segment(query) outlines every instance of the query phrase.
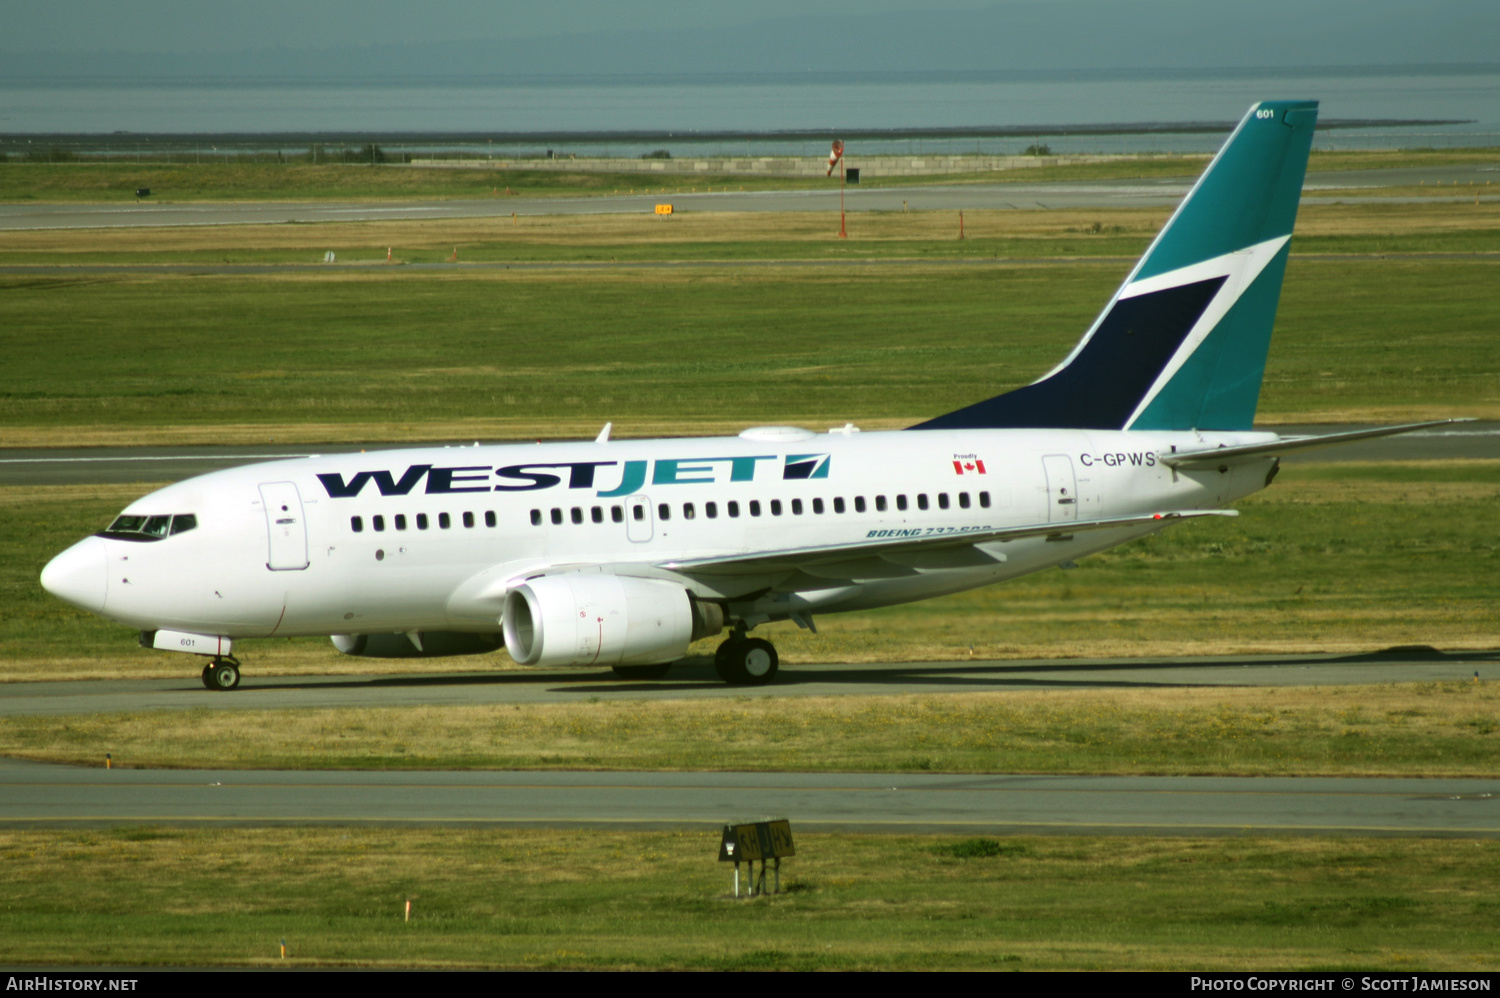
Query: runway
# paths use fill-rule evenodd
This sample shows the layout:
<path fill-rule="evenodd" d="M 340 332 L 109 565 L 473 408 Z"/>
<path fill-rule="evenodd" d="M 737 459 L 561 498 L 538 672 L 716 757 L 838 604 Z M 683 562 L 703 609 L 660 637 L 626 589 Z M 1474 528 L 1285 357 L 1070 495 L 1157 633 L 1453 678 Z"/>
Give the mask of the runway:
<path fill-rule="evenodd" d="M 838 212 L 840 191 L 831 185 L 825 190 L 649 194 L 615 196 L 347 202 L 171 202 L 167 200 L 104 203 L 0 204 L 0 231 L 50 229 L 231 225 L 487 218 L 540 215 L 651 214 L 664 199 L 681 212 Z M 1174 207 L 1191 186 L 1189 178 L 1043 183 L 1020 182 L 847 189 L 844 202 L 847 211 L 1020 210 L 1117 207 Z M 1500 165 L 1469 164 L 1452 166 L 1308 174 L 1302 203 L 1383 203 L 1465 201 L 1500 198 Z M 1432 185 L 1432 195 L 1397 197 L 1345 193 L 1351 190 L 1419 186 Z"/>
<path fill-rule="evenodd" d="M 1234 835 L 1275 834 L 1330 834 L 1500 837 L 1500 780 L 1033 776 L 1000 775 L 507 772 L 158 771 L 85 769 L 0 759 L 0 825 L 24 827 L 131 823 L 465 825 L 714 830 L 728 822 L 769 815 L 790 817 L 799 830 L 902 833 Z"/>

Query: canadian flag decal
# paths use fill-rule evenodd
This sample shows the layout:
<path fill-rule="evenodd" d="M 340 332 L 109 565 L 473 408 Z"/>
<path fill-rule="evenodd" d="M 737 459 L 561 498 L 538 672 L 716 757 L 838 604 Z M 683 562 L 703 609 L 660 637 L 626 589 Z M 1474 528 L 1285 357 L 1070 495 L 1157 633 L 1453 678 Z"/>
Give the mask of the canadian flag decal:
<path fill-rule="evenodd" d="M 956 474 L 960 475 L 969 474 L 986 474 L 984 462 L 973 455 L 961 455 L 954 458 L 952 463 Z"/>

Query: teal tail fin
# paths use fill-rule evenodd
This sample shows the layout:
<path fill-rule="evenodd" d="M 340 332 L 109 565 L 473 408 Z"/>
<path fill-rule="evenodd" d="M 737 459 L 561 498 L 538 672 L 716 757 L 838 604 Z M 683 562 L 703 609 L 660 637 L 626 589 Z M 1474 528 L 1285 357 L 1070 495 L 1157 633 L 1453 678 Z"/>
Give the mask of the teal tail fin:
<path fill-rule="evenodd" d="M 1315 101 L 1270 101 L 1253 106 L 1070 356 L 1056 369 L 1036 383 L 924 422 L 912 429 L 1051 428 L 1185 430 L 1246 430 L 1252 427 L 1317 114 Z"/>

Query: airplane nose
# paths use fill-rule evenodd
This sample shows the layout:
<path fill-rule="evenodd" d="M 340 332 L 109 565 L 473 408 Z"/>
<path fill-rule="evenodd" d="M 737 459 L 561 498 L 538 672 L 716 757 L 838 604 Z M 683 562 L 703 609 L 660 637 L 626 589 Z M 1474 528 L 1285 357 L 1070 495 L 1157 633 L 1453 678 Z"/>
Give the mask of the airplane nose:
<path fill-rule="evenodd" d="M 41 575 L 41 583 L 48 592 L 72 604 L 95 613 L 103 613 L 107 586 L 107 560 L 104 541 L 97 537 L 88 537 L 59 554 L 46 565 Z"/>

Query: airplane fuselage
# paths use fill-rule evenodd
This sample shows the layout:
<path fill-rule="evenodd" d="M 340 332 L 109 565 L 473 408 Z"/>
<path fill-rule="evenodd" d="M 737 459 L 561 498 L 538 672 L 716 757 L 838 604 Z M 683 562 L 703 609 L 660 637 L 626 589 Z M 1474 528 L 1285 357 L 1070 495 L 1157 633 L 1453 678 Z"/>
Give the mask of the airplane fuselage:
<path fill-rule="evenodd" d="M 576 569 L 670 579 L 702 598 L 719 600 L 752 624 L 803 613 L 838 612 L 901 603 L 981 586 L 1071 561 L 1159 529 L 1147 526 L 986 543 L 960 553 L 838 562 L 822 577 L 803 568 L 708 576 L 674 567 L 697 559 L 902 537 L 958 535 L 1014 525 L 1092 520 L 1160 510 L 1214 509 L 1264 487 L 1273 459 L 1187 473 L 1164 465 L 1160 454 L 1276 440 L 1271 434 L 1018 430 L 814 433 L 786 428 L 760 428 L 739 437 L 404 449 L 268 462 L 205 475 L 161 489 L 129 505 L 121 517 L 193 517 L 192 529 L 156 537 L 108 531 L 77 544 L 70 565 L 88 581 L 67 598 L 130 627 L 238 637 L 434 631 L 498 632 L 506 591 L 534 573 Z"/>

